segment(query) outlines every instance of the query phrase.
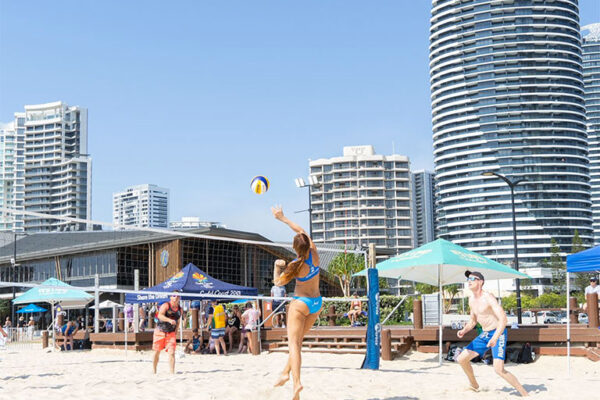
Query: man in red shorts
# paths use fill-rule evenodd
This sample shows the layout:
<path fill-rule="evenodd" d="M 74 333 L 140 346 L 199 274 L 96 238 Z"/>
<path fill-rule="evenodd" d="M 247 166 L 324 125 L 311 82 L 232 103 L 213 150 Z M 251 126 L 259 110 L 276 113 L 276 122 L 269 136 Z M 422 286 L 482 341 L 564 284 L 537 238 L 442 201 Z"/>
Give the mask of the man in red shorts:
<path fill-rule="evenodd" d="M 155 352 L 153 362 L 153 370 L 156 375 L 160 352 L 165 348 L 169 356 L 169 360 L 171 373 L 175 374 L 175 360 L 176 338 L 178 322 L 181 317 L 180 300 L 180 296 L 174 295 L 170 297 L 170 301 L 161 305 L 159 309 L 157 317 L 159 321 L 153 335 L 153 349 Z"/>

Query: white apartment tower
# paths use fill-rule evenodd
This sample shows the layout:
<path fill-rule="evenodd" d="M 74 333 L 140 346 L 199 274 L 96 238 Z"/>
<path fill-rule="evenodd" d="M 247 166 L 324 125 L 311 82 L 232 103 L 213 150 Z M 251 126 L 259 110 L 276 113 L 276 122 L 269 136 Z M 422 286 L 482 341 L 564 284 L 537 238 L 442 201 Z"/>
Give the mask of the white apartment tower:
<path fill-rule="evenodd" d="M 169 199 L 169 190 L 150 184 L 143 184 L 130 187 L 121 192 L 113 194 L 113 224 L 145 227 L 164 228 L 168 228 L 168 219 L 169 211 L 168 207 Z"/>
<path fill-rule="evenodd" d="M 10 122 L 4 126 L 0 127 L 0 207 L 4 207 L 16 210 L 24 210 L 24 190 L 25 186 L 24 179 L 24 129 L 15 129 L 14 123 Z M 0 231 L 8 231 L 23 232 L 24 228 L 23 215 L 21 214 L 0 212 Z"/>
<path fill-rule="evenodd" d="M 434 174 L 430 171 L 416 171 L 411 173 L 411 189 L 413 229 L 413 244 L 415 248 L 435 240 L 435 215 L 434 204 L 435 200 L 434 189 Z"/>
<path fill-rule="evenodd" d="M 309 165 L 311 177 L 315 177 L 319 183 L 310 187 L 312 237 L 315 242 L 340 244 L 354 247 L 374 243 L 378 248 L 391 249 L 397 254 L 412 249 L 412 240 L 408 157 L 400 155 L 376 155 L 372 145 L 343 147 L 343 156 L 310 161 Z"/>
<path fill-rule="evenodd" d="M 587 125 L 587 131 L 589 150 L 590 178 L 594 236 L 594 245 L 600 245 L 600 23 L 595 23 L 583 27 L 582 42 L 583 74 L 583 78 L 585 93 L 585 98 Z"/>
<path fill-rule="evenodd" d="M 214 228 L 226 228 L 226 225 L 219 222 L 214 222 L 203 220 L 201 218 L 193 216 L 194 217 L 182 217 L 180 221 L 173 221 L 169 223 L 169 229 L 191 229 Z"/>
<path fill-rule="evenodd" d="M 5 207 L 63 217 L 86 219 L 91 217 L 91 159 L 87 153 L 87 109 L 75 106 L 71 107 L 61 101 L 43 104 L 25 106 L 25 112 L 17 112 L 12 127 L 8 126 L 0 133 L 2 140 L 2 190 L 0 200 Z M 0 229 L 30 232 L 48 232 L 86 229 L 86 225 L 53 218 L 42 218 L 34 216 L 22 216 L 17 213 L 3 214 Z"/>

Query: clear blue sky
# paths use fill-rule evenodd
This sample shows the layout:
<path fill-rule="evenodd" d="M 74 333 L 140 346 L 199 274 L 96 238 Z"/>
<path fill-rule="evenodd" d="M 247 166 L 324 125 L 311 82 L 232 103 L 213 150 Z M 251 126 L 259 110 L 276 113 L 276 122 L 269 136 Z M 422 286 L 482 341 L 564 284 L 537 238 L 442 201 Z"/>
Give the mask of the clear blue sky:
<path fill-rule="evenodd" d="M 112 193 L 134 184 L 154 183 L 171 189 L 171 220 L 190 215 L 225 223 L 231 228 L 257 232 L 277 240 L 291 240 L 287 230 L 270 217 L 269 205 L 281 203 L 288 214 L 307 227 L 307 213 L 293 215 L 293 211 L 307 208 L 307 192 L 294 187 L 294 178 L 308 175 L 308 160 L 341 155 L 343 145 L 372 144 L 380 154 L 391 154 L 393 142 L 397 153 L 409 156 L 414 169 L 433 168 L 428 73 L 428 38 L 430 2 L 425 0 L 368 2 L 348 0 L 330 1 L 143 1 L 134 2 L 112 1 L 0 1 L 0 122 L 10 122 L 15 111 L 22 111 L 24 105 L 60 100 L 89 109 L 89 151 L 93 158 L 93 219 L 112 221 Z M 581 25 L 600 21 L 600 1 L 596 0 L 580 1 Z M 248 189 L 251 178 L 259 173 L 271 179 L 271 191 L 258 197 Z"/>

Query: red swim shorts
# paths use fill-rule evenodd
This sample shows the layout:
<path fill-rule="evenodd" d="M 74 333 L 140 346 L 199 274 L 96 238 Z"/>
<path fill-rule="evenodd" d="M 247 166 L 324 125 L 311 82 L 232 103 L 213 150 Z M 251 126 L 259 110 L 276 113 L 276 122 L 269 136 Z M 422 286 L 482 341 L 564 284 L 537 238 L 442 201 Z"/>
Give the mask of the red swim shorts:
<path fill-rule="evenodd" d="M 153 347 L 152 347 L 154 351 L 160 351 L 164 349 L 168 352 L 174 352 L 176 348 L 176 332 L 171 332 L 167 333 L 163 332 L 155 328 L 153 336 Z"/>

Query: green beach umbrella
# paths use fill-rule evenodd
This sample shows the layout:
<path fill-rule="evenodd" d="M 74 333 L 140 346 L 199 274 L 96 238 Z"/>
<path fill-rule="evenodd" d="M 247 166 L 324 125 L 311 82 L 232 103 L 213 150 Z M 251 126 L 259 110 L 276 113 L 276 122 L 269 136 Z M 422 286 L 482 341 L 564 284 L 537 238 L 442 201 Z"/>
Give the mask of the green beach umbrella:
<path fill-rule="evenodd" d="M 445 285 L 465 282 L 465 271 L 469 270 L 481 272 L 486 280 L 507 279 L 520 279 L 529 278 L 529 276 L 488 258 L 443 239 L 437 239 L 418 248 L 404 253 L 377 264 L 377 269 L 380 277 L 408 280 L 435 285 Z M 366 269 L 354 275 L 355 276 L 366 276 Z M 438 277 L 438 266 L 440 270 Z"/>

